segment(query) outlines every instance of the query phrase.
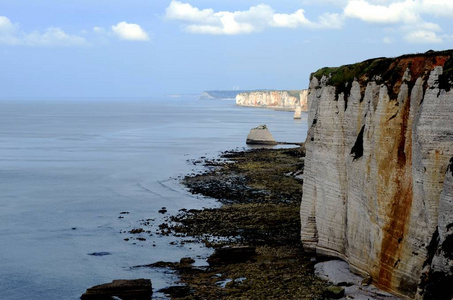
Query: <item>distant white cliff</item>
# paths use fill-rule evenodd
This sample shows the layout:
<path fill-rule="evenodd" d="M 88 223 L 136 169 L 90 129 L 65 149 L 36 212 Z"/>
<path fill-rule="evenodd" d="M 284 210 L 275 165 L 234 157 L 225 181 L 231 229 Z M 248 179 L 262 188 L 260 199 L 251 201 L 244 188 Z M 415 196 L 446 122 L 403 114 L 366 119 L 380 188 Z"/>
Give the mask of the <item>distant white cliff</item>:
<path fill-rule="evenodd" d="M 293 111 L 299 110 L 302 111 L 308 111 L 307 100 L 308 90 L 298 90 L 296 91 L 256 91 L 241 93 L 236 96 L 236 104 L 242 106 L 258 107 L 279 109 Z"/>

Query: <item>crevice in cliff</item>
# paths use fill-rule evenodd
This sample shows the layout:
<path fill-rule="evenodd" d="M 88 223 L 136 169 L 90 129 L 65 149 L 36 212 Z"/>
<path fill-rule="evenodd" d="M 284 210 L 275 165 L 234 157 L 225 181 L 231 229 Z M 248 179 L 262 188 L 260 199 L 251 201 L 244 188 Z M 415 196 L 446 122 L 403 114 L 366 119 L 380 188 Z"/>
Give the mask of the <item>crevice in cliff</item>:
<path fill-rule="evenodd" d="M 351 150 L 350 155 L 353 155 L 353 160 L 355 160 L 363 156 L 363 150 L 364 152 L 363 143 L 363 138 L 365 125 L 363 125 L 361 129 L 360 133 L 359 133 L 354 145 Z"/>
<path fill-rule="evenodd" d="M 433 272 L 429 274 L 429 281 L 426 285 L 425 291 L 423 299 L 426 300 L 449 300 L 453 299 L 453 290 L 451 284 L 453 281 L 453 275 L 447 275 L 441 272 Z"/>
<path fill-rule="evenodd" d="M 445 63 L 443 69 L 443 74 L 439 76 L 438 81 L 439 85 L 439 89 L 444 89 L 447 93 L 451 89 L 453 82 L 453 59 L 450 57 Z"/>
<path fill-rule="evenodd" d="M 445 238 L 445 240 L 442 244 L 441 248 L 444 253 L 445 257 L 446 257 L 451 260 L 453 260 L 453 233 Z"/>
<path fill-rule="evenodd" d="M 419 295 L 422 295 L 425 300 L 437 299 L 442 300 L 451 300 L 453 297 L 453 289 L 451 288 L 451 284 L 453 281 L 453 275 L 440 272 L 433 271 L 430 267 L 435 256 L 438 250 L 439 242 L 439 234 L 437 226 L 436 230 L 433 235 L 429 245 L 428 244 L 427 251 L 428 251 L 427 258 L 423 265 L 423 268 L 427 268 L 429 269 L 422 274 L 419 287 L 420 291 Z M 442 246 L 444 245 L 446 241 L 445 241 Z"/>
<path fill-rule="evenodd" d="M 406 141 L 406 135 L 408 127 L 408 123 L 410 110 L 410 104 L 411 100 L 409 96 L 403 104 L 403 106 L 401 112 L 401 121 L 402 119 L 401 127 L 400 136 L 397 155 L 398 160 L 398 164 L 401 168 L 405 166 L 406 164 L 406 160 L 407 160 L 405 151 Z"/>
<path fill-rule="evenodd" d="M 428 246 L 427 247 L 427 258 L 424 263 L 423 266 L 424 267 L 431 265 L 433 259 L 438 247 L 439 241 L 439 234 L 438 227 L 436 227 L 436 229 L 434 233 Z"/>
<path fill-rule="evenodd" d="M 449 164 L 447 168 L 447 171 L 448 169 L 451 173 L 453 177 L 453 157 L 452 157 L 449 162 Z"/>
<path fill-rule="evenodd" d="M 438 229 L 437 227 L 430 243 L 427 248 L 428 253 L 427 258 L 422 267 L 428 270 L 422 274 L 419 287 L 420 289 L 420 295 L 423 295 L 423 299 L 428 300 L 434 299 L 445 300 L 449 300 L 453 299 L 453 291 L 451 284 L 453 281 L 453 268 L 450 268 L 450 273 L 435 271 L 430 267 L 435 256 L 439 253 L 439 249 L 448 259 L 453 259 L 453 235 L 449 235 L 439 248 L 439 242 L 440 242 Z"/>

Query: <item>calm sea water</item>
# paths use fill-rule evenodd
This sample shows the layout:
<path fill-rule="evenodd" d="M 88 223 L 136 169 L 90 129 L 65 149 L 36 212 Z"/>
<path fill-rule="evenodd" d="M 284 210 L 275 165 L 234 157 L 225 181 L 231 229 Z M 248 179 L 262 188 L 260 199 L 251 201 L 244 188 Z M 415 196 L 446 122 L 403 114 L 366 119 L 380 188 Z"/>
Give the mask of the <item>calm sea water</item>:
<path fill-rule="evenodd" d="M 200 170 L 188 161 L 203 156 L 214 157 L 222 151 L 245 147 L 245 139 L 250 129 L 265 123 L 278 141 L 303 142 L 307 130 L 306 119 L 293 120 L 290 112 L 238 107 L 231 101 L 198 101 L 194 98 L 162 98 L 142 100 L 118 100 L 0 101 L 0 299 L 77 299 L 89 287 L 116 279 L 151 278 L 154 291 L 174 282 L 174 275 L 163 270 L 130 267 L 161 261 L 178 261 L 182 257 L 199 257 L 197 263 L 201 264 L 210 251 L 197 244 L 169 245 L 177 239 L 173 237 L 146 236 L 146 241 L 124 241 L 130 234 L 124 232 L 141 226 L 140 220 L 152 218 L 153 231 L 165 216 L 157 212 L 165 206 L 172 215 L 182 208 L 198 208 L 218 205 L 215 201 L 190 195 L 179 183 L 178 177 Z M 92 252 L 109 252 L 104 256 L 91 256 Z M 156 299 L 164 296 L 154 293 Z"/>

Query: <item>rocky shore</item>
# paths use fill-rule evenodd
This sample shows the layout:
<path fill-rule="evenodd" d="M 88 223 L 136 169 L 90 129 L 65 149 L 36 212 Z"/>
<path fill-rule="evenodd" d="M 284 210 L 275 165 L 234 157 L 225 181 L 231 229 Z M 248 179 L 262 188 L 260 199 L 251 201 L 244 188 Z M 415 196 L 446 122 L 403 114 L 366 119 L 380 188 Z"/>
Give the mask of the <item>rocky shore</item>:
<path fill-rule="evenodd" d="M 151 267 L 168 268 L 177 272 L 181 280 L 181 286 L 171 287 L 162 291 L 175 299 L 324 299 L 328 284 L 314 276 L 314 258 L 303 253 L 300 241 L 300 223 L 299 212 L 302 183 L 301 174 L 304 162 L 303 151 L 301 147 L 289 149 L 258 149 L 242 152 L 226 152 L 219 159 L 203 161 L 208 171 L 201 174 L 185 177 L 183 182 L 193 194 L 200 194 L 218 199 L 223 205 L 222 207 L 202 210 L 181 210 L 179 214 L 170 218 L 168 223 L 160 224 L 161 234 L 173 234 L 179 236 L 190 236 L 217 250 L 208 260 L 209 266 L 203 267 L 194 267 L 192 258 L 184 258 L 178 263 L 157 262 Z"/>
<path fill-rule="evenodd" d="M 207 208 L 200 210 L 181 209 L 177 215 L 169 215 L 164 218 L 165 222 L 160 224 L 150 220 L 141 223 L 142 227 L 128 231 L 139 240 L 142 233 L 150 233 L 152 228 L 158 228 L 156 235 L 177 237 L 179 241 L 174 244 L 202 243 L 215 250 L 207 260 L 208 265 L 195 263 L 200 257 L 182 257 L 179 262 L 160 261 L 144 265 L 138 265 L 131 268 L 156 268 L 179 276 L 180 281 L 174 285 L 157 291 L 160 295 L 164 294 L 173 299 L 354 299 L 368 299 L 391 300 L 395 299 L 388 294 L 384 294 L 371 286 L 369 288 L 360 283 L 360 277 L 351 275 L 346 264 L 335 264 L 332 268 L 320 267 L 325 259 L 305 252 L 300 241 L 300 207 L 305 151 L 302 146 L 297 148 L 275 149 L 257 149 L 246 151 L 231 151 L 223 153 L 220 158 L 210 159 L 205 158 L 192 161 L 196 164 L 203 164 L 205 168 L 204 172 L 187 176 L 181 181 L 192 193 L 217 199 L 223 205 L 217 208 Z M 109 283 L 88 289 L 86 295 L 96 299 L 98 293 L 110 294 L 117 291 L 116 286 L 111 291 Z M 135 298 L 134 294 L 137 289 L 134 280 L 129 283 L 134 288 L 130 298 L 125 293 L 122 299 L 148 299 L 150 297 Z M 162 208 L 161 214 L 167 214 L 166 209 Z"/>

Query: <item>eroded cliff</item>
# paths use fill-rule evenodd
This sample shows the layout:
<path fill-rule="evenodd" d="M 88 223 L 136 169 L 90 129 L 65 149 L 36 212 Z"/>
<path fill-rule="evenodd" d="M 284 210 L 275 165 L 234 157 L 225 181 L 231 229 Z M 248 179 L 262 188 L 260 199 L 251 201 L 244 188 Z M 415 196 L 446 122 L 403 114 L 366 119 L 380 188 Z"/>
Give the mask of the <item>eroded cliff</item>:
<path fill-rule="evenodd" d="M 236 104 L 241 106 L 262 107 L 282 109 L 293 111 L 298 107 L 300 107 L 302 111 L 307 111 L 308 107 L 307 104 L 307 100 L 308 90 L 298 90 L 296 91 L 256 91 L 241 93 L 236 96 Z"/>
<path fill-rule="evenodd" d="M 451 299 L 453 293 L 451 287 L 453 267 L 453 166 L 449 165 L 453 160 L 453 91 L 451 91 L 453 67 L 453 50 L 389 58 L 379 58 L 337 68 L 324 68 L 312 74 L 308 94 L 309 116 L 309 131 L 306 142 L 306 154 L 301 215 L 302 226 L 301 237 L 305 248 L 323 254 L 337 256 L 349 262 L 351 267 L 361 273 L 369 274 L 377 286 L 404 297 L 413 298 L 429 298 L 437 292 L 435 299 Z"/>

